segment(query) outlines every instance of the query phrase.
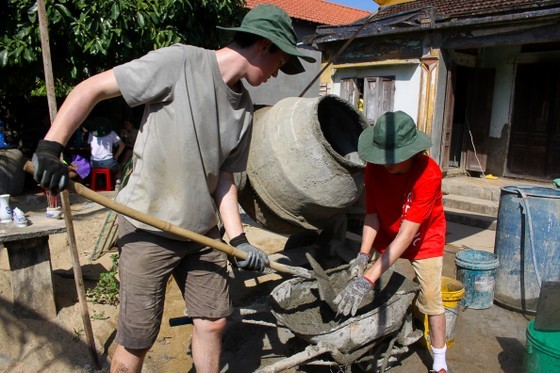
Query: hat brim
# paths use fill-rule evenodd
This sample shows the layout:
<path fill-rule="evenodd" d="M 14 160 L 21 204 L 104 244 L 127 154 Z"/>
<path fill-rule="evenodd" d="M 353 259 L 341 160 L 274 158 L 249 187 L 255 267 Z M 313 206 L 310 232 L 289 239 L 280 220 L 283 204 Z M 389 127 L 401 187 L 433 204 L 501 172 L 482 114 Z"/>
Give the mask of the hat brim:
<path fill-rule="evenodd" d="M 229 27 L 215 26 L 219 29 L 236 32 L 242 32 L 254 34 L 265 38 L 269 40 L 282 50 L 282 51 L 291 56 L 288 62 L 279 69 L 286 74 L 291 75 L 302 73 L 306 70 L 298 59 L 301 58 L 310 63 L 316 62 L 316 59 L 299 51 L 297 47 L 278 39 L 278 37 L 265 31 L 265 30 L 250 28 L 244 26 L 234 27 Z"/>
<path fill-rule="evenodd" d="M 365 129 L 360 136 L 358 142 L 358 152 L 360 157 L 367 162 L 375 164 L 384 165 L 400 163 L 409 159 L 415 155 L 428 149 L 432 146 L 432 141 L 426 134 L 420 131 L 417 132 L 417 137 L 415 141 L 405 146 L 393 149 L 387 149 L 376 146 L 374 142 L 374 125 Z"/>

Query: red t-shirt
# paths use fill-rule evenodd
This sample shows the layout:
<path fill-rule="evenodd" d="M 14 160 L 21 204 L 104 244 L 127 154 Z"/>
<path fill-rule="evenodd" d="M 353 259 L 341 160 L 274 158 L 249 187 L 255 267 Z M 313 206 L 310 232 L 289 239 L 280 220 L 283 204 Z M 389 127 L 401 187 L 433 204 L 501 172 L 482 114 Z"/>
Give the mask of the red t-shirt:
<path fill-rule="evenodd" d="M 403 220 L 409 221 L 421 224 L 419 231 L 411 244 L 403 253 L 402 258 L 411 259 L 423 259 L 442 256 L 445 244 L 446 223 L 443 209 L 441 185 L 442 175 L 440 168 L 430 157 L 423 155 L 414 159 L 411 169 L 405 174 L 393 174 L 387 171 L 384 166 L 368 163 L 365 170 L 366 202 L 366 210 L 368 214 L 377 213 L 380 221 L 380 228 L 373 245 L 377 251 L 383 252 L 396 236 Z"/>

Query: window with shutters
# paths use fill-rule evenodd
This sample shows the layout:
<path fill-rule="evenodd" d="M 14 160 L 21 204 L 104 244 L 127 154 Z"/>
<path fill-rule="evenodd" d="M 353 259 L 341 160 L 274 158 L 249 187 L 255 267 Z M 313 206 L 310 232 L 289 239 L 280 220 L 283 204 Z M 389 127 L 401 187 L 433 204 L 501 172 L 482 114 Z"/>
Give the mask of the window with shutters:
<path fill-rule="evenodd" d="M 394 111 L 394 101 L 395 81 L 394 77 L 368 77 L 364 79 L 364 113 L 369 124 L 374 124 L 381 115 L 388 111 Z"/>
<path fill-rule="evenodd" d="M 365 117 L 370 125 L 374 124 L 381 115 L 388 111 L 394 111 L 394 105 L 395 78 L 392 76 L 385 76 L 383 77 L 370 77 L 342 79 L 341 84 L 340 96 L 348 101 L 355 107 L 363 112 Z"/>
<path fill-rule="evenodd" d="M 345 99 L 357 109 L 359 109 L 359 101 L 362 97 L 363 87 L 363 79 L 357 78 L 352 78 L 348 79 L 341 79 L 340 97 Z"/>

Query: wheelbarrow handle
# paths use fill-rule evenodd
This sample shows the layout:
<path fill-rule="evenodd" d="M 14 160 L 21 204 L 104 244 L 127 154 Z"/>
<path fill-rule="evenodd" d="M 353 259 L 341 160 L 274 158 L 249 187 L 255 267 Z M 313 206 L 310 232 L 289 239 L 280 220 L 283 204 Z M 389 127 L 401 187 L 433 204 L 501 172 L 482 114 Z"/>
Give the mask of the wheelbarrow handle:
<path fill-rule="evenodd" d="M 92 190 L 79 183 L 69 180 L 68 185 L 68 189 L 76 194 L 116 212 L 133 219 L 159 229 L 164 232 L 171 233 L 223 252 L 238 259 L 245 260 L 248 254 L 243 251 L 238 250 L 234 247 L 217 240 L 212 239 L 203 235 L 181 227 L 131 208 L 119 203 Z M 289 274 L 303 278 L 310 279 L 311 275 L 310 271 L 304 268 L 291 266 L 286 265 L 269 260 L 269 267 L 279 272 Z M 27 161 L 24 166 L 25 173 L 34 174 L 34 167 L 32 162 Z"/>

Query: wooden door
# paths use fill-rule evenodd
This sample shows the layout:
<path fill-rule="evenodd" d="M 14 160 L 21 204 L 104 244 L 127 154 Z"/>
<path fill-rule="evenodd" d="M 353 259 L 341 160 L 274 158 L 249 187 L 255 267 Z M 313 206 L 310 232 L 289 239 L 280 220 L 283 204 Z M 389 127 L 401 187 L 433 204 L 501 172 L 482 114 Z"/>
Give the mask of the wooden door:
<path fill-rule="evenodd" d="M 466 115 L 466 133 L 464 137 L 463 149 L 465 152 L 465 169 L 471 171 L 480 172 L 484 172 L 486 168 L 492 108 L 495 74 L 495 69 L 476 69 L 473 73 L 473 81 L 469 86 L 467 110 Z"/>
<path fill-rule="evenodd" d="M 443 172 L 446 172 L 449 166 L 449 160 L 451 152 L 451 147 L 453 124 L 455 101 L 455 80 L 454 78 L 456 69 L 452 68 L 447 71 L 447 82 L 445 100 L 444 119 L 440 152 L 440 166 Z"/>
<path fill-rule="evenodd" d="M 509 175 L 513 176 L 532 177 L 546 179 L 560 177 L 560 74 L 557 64 L 547 63 L 518 65 L 516 77 L 511 130 L 506 170 Z"/>

